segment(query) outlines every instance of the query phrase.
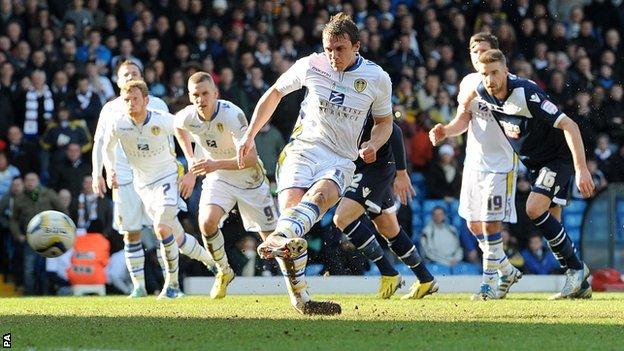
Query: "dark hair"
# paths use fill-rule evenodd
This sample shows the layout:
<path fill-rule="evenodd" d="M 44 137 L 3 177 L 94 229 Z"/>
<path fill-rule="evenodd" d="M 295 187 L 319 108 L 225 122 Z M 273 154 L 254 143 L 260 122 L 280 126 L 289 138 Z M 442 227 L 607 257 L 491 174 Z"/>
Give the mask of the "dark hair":
<path fill-rule="evenodd" d="M 346 35 L 352 44 L 355 44 L 359 42 L 359 29 L 350 16 L 343 12 L 340 12 L 335 15 L 331 17 L 329 22 L 325 26 L 322 32 L 330 37 L 342 37 Z"/>
<path fill-rule="evenodd" d="M 481 42 L 486 42 L 490 44 L 491 49 L 498 49 L 499 45 L 498 38 L 494 35 L 490 33 L 485 32 L 481 32 L 471 36 L 469 43 L 469 49 L 473 47 L 475 45 Z"/>

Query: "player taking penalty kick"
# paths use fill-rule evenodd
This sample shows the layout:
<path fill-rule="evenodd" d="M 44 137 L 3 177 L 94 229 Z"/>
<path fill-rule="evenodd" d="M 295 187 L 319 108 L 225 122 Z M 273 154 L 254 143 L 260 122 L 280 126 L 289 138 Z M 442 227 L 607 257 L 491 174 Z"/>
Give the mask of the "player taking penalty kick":
<path fill-rule="evenodd" d="M 323 31 L 323 43 L 324 53 L 311 55 L 298 60 L 261 98 L 254 111 L 250 125 L 239 145 L 238 158 L 241 168 L 245 165 L 247 155 L 253 150 L 253 140 L 260 129 L 267 123 L 283 96 L 304 86 L 309 90 L 302 104 L 299 117 L 289 143 L 283 150 L 278 163 L 277 181 L 278 185 L 278 198 L 281 211 L 276 230 L 257 248 L 262 258 L 277 258 L 286 280 L 291 301 L 296 310 L 304 314 L 337 314 L 341 312 L 340 305 L 332 302 L 313 302 L 308 293 L 304 274 L 307 261 L 307 244 L 303 237 L 328 209 L 337 203 L 351 182 L 355 168 L 353 161 L 359 156 L 367 163 L 375 161 L 376 153 L 387 141 L 392 131 L 391 98 L 391 82 L 387 73 L 376 64 L 365 59 L 358 54 L 360 45 L 358 28 L 348 15 L 340 13 L 331 18 Z M 374 119 L 370 140 L 362 144 L 358 151 L 358 140 L 369 111 Z"/>

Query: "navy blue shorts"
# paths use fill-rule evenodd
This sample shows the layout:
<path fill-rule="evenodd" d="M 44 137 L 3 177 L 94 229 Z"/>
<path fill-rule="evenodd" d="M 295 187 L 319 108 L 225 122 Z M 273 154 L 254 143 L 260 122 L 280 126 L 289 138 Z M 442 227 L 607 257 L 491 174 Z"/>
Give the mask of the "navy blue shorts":
<path fill-rule="evenodd" d="M 574 174 L 574 168 L 571 161 L 556 159 L 547 162 L 539 168 L 530 168 L 528 176 L 532 186 L 531 191 L 542 194 L 551 198 L 552 202 L 558 205 L 565 206 L 567 203 L 570 182 Z"/>
<path fill-rule="evenodd" d="M 348 188 L 344 196 L 361 204 L 372 218 L 382 213 L 382 211 L 393 207 L 395 203 L 395 199 L 392 187 L 396 174 L 396 166 L 392 163 L 357 164 L 356 162 L 357 167 L 351 184 Z"/>

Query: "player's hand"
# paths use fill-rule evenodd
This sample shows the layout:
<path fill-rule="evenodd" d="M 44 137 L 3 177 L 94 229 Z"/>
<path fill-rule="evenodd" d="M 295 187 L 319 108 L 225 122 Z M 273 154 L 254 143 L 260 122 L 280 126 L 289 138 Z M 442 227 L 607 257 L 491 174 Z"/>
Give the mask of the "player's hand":
<path fill-rule="evenodd" d="M 106 190 L 106 182 L 104 178 L 105 177 L 99 176 L 92 179 L 92 189 L 94 193 L 95 194 L 100 197 L 103 198 L 105 194 Z"/>
<path fill-rule="evenodd" d="M 116 189 L 118 186 L 117 180 L 116 173 L 115 171 L 111 171 L 107 176 L 107 183 L 110 189 Z"/>
<path fill-rule="evenodd" d="M 590 173 L 586 166 L 579 171 L 575 172 L 575 181 L 578 188 L 584 198 L 588 198 L 591 197 L 595 189 L 594 183 Z"/>
<path fill-rule="evenodd" d="M 376 156 L 377 150 L 372 144 L 368 142 L 363 142 L 359 151 L 359 155 L 365 163 L 372 163 L 376 160 Z"/>
<path fill-rule="evenodd" d="M 217 168 L 216 163 L 214 160 L 208 159 L 197 160 L 191 167 L 190 170 L 195 176 L 199 176 L 208 174 L 216 170 Z"/>
<path fill-rule="evenodd" d="M 193 173 L 189 172 L 187 172 L 180 180 L 179 182 L 180 194 L 184 199 L 188 199 L 191 195 L 193 191 L 196 181 L 196 177 Z"/>
<path fill-rule="evenodd" d="M 254 138 L 252 137 L 246 132 L 240 140 L 236 145 L 237 149 L 237 160 L 239 169 L 245 168 L 245 158 L 254 147 Z"/>
<path fill-rule="evenodd" d="M 400 200 L 403 205 L 407 205 L 411 199 L 415 195 L 415 191 L 411 183 L 411 181 L 405 170 L 397 171 L 396 177 L 393 185 L 393 189 L 394 193 L 398 196 Z"/>
<path fill-rule="evenodd" d="M 431 142 L 433 146 L 436 146 L 443 141 L 446 137 L 446 132 L 443 125 L 441 124 L 436 124 L 429 132 L 429 137 Z"/>

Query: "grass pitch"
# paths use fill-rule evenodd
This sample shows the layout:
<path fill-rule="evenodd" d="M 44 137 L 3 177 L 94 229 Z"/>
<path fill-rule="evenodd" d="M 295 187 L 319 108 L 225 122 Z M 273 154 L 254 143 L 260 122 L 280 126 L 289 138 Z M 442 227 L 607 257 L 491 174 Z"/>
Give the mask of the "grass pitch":
<path fill-rule="evenodd" d="M 456 350 L 622 350 L 624 346 L 624 294 L 607 293 L 597 294 L 589 301 L 546 301 L 547 294 L 527 294 L 511 293 L 507 300 L 478 302 L 469 301 L 469 294 L 438 294 L 421 300 L 401 301 L 396 298 L 383 301 L 368 295 L 314 296 L 342 302 L 343 315 L 332 317 L 311 317 L 298 315 L 290 306 L 286 296 L 229 296 L 219 302 L 203 296 L 192 296 L 172 301 L 158 301 L 153 297 L 129 301 L 126 297 L 15 298 L 0 299 L 0 334 L 11 333 L 13 349 L 48 350 L 263 350 Z"/>

